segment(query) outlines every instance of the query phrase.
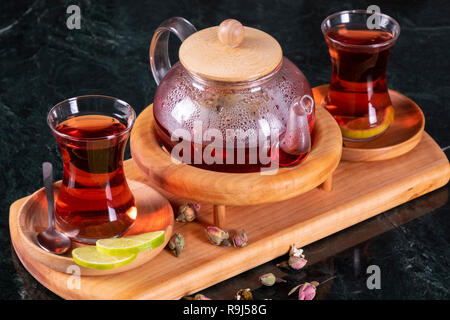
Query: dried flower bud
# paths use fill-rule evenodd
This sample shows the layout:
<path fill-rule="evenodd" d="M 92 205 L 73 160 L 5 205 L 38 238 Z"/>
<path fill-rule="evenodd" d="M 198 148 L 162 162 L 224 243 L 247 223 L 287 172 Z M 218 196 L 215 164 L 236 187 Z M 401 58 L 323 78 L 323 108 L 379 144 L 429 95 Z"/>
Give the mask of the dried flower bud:
<path fill-rule="evenodd" d="M 261 275 L 259 278 L 259 280 L 263 285 L 268 286 L 273 286 L 276 282 L 276 276 L 272 273 L 266 273 L 268 274 Z"/>
<path fill-rule="evenodd" d="M 198 210 L 201 206 L 197 204 L 187 203 L 179 207 L 178 214 L 176 221 L 183 222 L 191 222 L 195 220 L 198 214 Z"/>
<path fill-rule="evenodd" d="M 240 231 L 235 233 L 233 236 L 232 240 L 235 247 L 243 247 L 247 245 L 248 241 L 247 235 L 246 234 L 244 230 L 242 230 Z"/>
<path fill-rule="evenodd" d="M 184 237 L 178 232 L 171 237 L 168 243 L 169 249 L 174 253 L 176 257 L 179 257 L 181 253 L 185 246 L 185 244 Z"/>
<path fill-rule="evenodd" d="M 295 244 L 292 244 L 291 247 L 289 254 L 291 257 L 294 256 L 296 257 L 305 258 L 304 254 L 303 253 L 303 249 L 299 248 L 296 247 Z"/>
<path fill-rule="evenodd" d="M 217 227 L 213 226 L 208 226 L 206 229 L 206 233 L 208 237 L 208 238 L 211 242 L 212 243 L 219 246 L 222 245 L 230 245 L 228 232 L 225 231 Z"/>
<path fill-rule="evenodd" d="M 307 261 L 306 259 L 299 257 L 295 256 L 291 256 L 288 261 L 289 266 L 293 269 L 295 270 L 299 270 L 303 268 L 306 265 Z"/>
<path fill-rule="evenodd" d="M 211 299 L 202 294 L 197 294 L 194 296 L 194 300 L 211 300 Z"/>
<path fill-rule="evenodd" d="M 253 297 L 250 289 L 248 288 L 246 289 L 240 289 L 236 294 L 236 300 L 253 300 Z"/>
<path fill-rule="evenodd" d="M 298 300 L 311 300 L 315 297 L 316 291 L 316 287 L 310 283 L 307 282 L 302 285 L 301 285 L 299 289 L 299 293 Z"/>
<path fill-rule="evenodd" d="M 286 281 L 282 279 L 277 277 L 272 273 L 266 273 L 268 274 L 261 275 L 259 278 L 259 280 L 263 285 L 268 286 L 273 286 L 275 283 L 280 282 L 286 282 Z"/>
<path fill-rule="evenodd" d="M 186 300 L 213 300 L 211 299 L 206 296 L 202 294 L 197 294 L 194 296 L 184 296 L 183 299 Z"/>

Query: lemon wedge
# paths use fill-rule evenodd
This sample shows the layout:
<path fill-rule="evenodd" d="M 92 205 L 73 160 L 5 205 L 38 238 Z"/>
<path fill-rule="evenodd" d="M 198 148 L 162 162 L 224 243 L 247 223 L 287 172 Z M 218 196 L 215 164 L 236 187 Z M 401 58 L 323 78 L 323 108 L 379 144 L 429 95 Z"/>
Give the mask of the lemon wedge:
<path fill-rule="evenodd" d="M 72 256 L 74 261 L 78 264 L 85 267 L 93 269 L 104 270 L 111 269 L 123 266 L 131 262 L 136 258 L 137 254 L 131 254 L 120 256 L 112 256 L 103 254 L 98 251 L 95 246 L 87 246 L 83 247 L 77 248 L 72 251 Z"/>
<path fill-rule="evenodd" d="M 394 118 L 394 110 L 393 106 L 390 106 L 385 109 L 381 123 L 374 127 L 370 127 L 369 119 L 366 117 L 357 118 L 353 120 L 351 120 L 340 126 L 341 131 L 343 137 L 353 140 L 366 140 L 377 136 L 385 131 L 391 124 Z"/>
<path fill-rule="evenodd" d="M 131 236 L 116 238 L 101 239 L 96 241 L 96 245 L 97 251 L 103 254 L 107 255 L 116 256 L 120 256 L 134 254 L 138 254 L 138 253 L 146 250 L 153 249 L 159 246 L 164 242 L 165 236 L 165 231 L 157 231 Z"/>

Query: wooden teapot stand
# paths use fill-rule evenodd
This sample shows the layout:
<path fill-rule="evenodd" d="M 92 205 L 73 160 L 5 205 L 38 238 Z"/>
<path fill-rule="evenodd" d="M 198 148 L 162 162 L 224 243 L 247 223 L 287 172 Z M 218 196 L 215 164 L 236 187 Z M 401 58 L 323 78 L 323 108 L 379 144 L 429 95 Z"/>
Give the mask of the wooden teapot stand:
<path fill-rule="evenodd" d="M 214 209 L 214 224 L 222 228 L 229 227 L 226 223 L 226 206 L 246 206 L 277 202 L 292 198 L 309 191 L 319 186 L 323 189 L 328 191 L 332 189 L 332 175 L 340 161 L 342 149 L 342 139 L 338 125 L 329 113 L 321 105 L 316 110 L 316 118 L 312 148 L 304 161 L 299 165 L 287 168 L 278 168 L 275 174 L 247 173 L 224 173 L 201 169 L 172 160 L 171 156 L 160 144 L 154 131 L 155 121 L 153 115 L 152 104 L 138 116 L 131 137 L 130 142 L 132 157 L 144 176 L 155 182 L 156 186 L 170 193 L 193 202 L 212 204 Z"/>

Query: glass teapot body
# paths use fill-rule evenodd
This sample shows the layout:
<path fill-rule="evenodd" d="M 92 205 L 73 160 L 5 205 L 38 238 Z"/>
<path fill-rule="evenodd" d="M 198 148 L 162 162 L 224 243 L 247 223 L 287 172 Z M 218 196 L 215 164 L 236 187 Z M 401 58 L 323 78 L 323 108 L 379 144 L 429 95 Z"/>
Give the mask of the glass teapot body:
<path fill-rule="evenodd" d="M 311 89 L 307 80 L 299 69 L 284 56 L 281 63 L 270 73 L 258 79 L 242 82 L 223 82 L 202 78 L 190 72 L 179 62 L 169 69 L 160 82 L 154 98 L 153 109 L 156 126 L 155 130 L 160 141 L 176 160 L 205 169 L 224 172 L 254 172 L 266 168 L 271 168 L 298 164 L 310 150 L 315 115 Z"/>

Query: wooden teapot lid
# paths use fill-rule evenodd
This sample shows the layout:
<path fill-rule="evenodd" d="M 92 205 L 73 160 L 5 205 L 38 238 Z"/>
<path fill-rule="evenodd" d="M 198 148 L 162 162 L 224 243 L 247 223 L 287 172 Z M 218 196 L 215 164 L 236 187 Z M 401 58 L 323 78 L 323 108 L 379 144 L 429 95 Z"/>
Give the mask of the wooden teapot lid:
<path fill-rule="evenodd" d="M 197 32 L 188 37 L 182 44 L 179 51 L 179 55 L 180 61 L 185 68 L 191 72 L 203 78 L 219 81 L 230 82 L 244 82 L 260 78 L 270 73 L 280 64 L 282 57 L 282 50 L 278 42 L 270 35 L 260 30 L 248 27 L 243 27 L 237 20 L 229 19 L 222 22 L 220 26 L 208 28 Z"/>

